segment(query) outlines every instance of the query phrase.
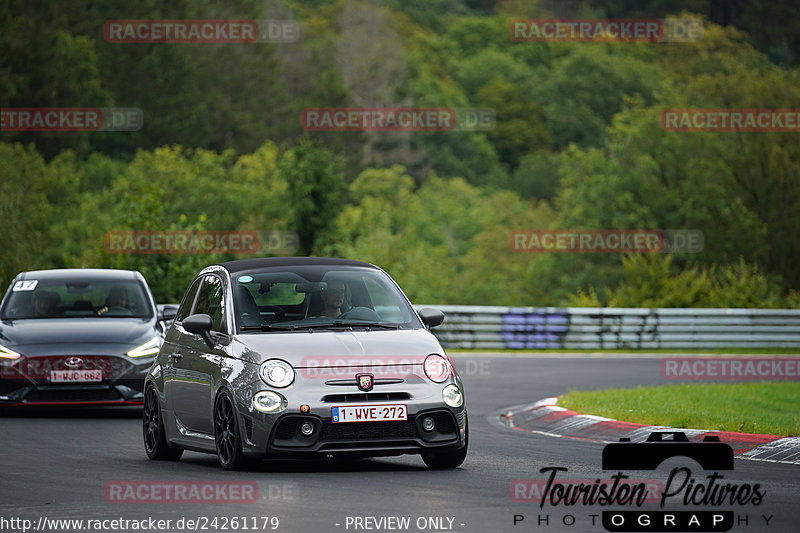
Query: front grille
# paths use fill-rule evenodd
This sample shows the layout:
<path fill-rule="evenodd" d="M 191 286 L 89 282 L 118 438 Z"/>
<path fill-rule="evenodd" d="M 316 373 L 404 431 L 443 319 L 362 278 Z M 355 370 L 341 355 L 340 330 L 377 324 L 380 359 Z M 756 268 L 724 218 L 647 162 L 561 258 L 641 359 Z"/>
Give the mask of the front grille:
<path fill-rule="evenodd" d="M 299 426 L 303 421 L 303 419 L 296 417 L 282 420 L 278 425 L 275 431 L 274 439 L 279 440 L 287 440 L 292 439 L 297 432 Z"/>
<path fill-rule="evenodd" d="M 455 422 L 453 416 L 447 412 L 438 411 L 431 414 L 430 415 L 434 420 L 436 424 L 436 427 L 440 433 L 454 433 L 456 430 Z"/>
<path fill-rule="evenodd" d="M 323 423 L 321 440 L 325 441 L 332 440 L 359 440 L 413 438 L 417 437 L 417 431 L 414 422 L 410 421 L 388 422 L 381 422 Z"/>
<path fill-rule="evenodd" d="M 75 389 L 73 390 L 33 390 L 25 399 L 26 402 L 40 402 L 44 403 L 49 402 L 84 402 L 117 401 L 123 399 L 115 389 L 103 389 L 97 390 Z"/>
<path fill-rule="evenodd" d="M 388 393 L 372 392 L 370 393 L 359 393 L 333 394 L 327 395 L 322 398 L 322 402 L 353 402 L 376 401 L 383 401 L 406 400 L 411 398 L 410 394 L 397 392 L 395 393 Z"/>
<path fill-rule="evenodd" d="M 102 381 L 113 381 L 123 376 L 129 372 L 133 365 L 122 357 L 106 355 L 60 355 L 56 356 L 28 356 L 15 365 L 15 371 L 26 378 L 39 383 L 50 383 L 51 371 L 66 370 L 102 370 Z M 76 359 L 76 364 L 70 365 L 72 358 Z"/>

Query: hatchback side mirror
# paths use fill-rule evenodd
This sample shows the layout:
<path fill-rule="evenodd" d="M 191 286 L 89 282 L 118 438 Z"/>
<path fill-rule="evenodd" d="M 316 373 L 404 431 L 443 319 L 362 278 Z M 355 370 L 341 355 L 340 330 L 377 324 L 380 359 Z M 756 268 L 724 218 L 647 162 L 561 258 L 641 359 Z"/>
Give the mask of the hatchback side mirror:
<path fill-rule="evenodd" d="M 178 306 L 170 304 L 166 304 L 160 307 L 159 314 L 159 320 L 166 321 L 174 320 L 177 314 Z"/>
<path fill-rule="evenodd" d="M 437 309 L 429 308 L 423 308 L 418 311 L 418 313 L 423 323 L 430 328 L 435 327 L 443 323 L 445 317 L 443 313 Z"/>
<path fill-rule="evenodd" d="M 187 331 L 194 334 L 200 335 L 210 347 L 213 347 L 213 342 L 210 335 L 212 324 L 212 318 L 206 314 L 193 314 L 184 319 L 182 323 L 183 328 Z"/>

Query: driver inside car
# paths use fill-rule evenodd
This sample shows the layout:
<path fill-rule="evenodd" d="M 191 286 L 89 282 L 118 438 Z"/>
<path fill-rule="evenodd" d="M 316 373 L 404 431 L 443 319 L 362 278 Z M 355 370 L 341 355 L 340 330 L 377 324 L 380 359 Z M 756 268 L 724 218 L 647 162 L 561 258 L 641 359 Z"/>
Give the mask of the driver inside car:
<path fill-rule="evenodd" d="M 113 309 L 129 311 L 127 292 L 124 287 L 118 285 L 111 288 L 106 299 L 105 306 L 101 307 L 97 312 L 98 315 L 102 315 Z"/>
<path fill-rule="evenodd" d="M 345 291 L 344 283 L 340 281 L 330 281 L 322 292 L 323 308 L 320 316 L 326 316 L 332 318 L 338 318 L 343 312 L 342 307 L 344 303 Z"/>

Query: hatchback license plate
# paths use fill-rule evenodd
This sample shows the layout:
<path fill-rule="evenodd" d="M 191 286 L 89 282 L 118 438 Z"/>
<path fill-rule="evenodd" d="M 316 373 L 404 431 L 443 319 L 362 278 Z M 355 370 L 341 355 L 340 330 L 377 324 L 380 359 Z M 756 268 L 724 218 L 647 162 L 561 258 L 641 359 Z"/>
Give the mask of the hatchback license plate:
<path fill-rule="evenodd" d="M 54 370 L 50 371 L 50 381 L 54 383 L 79 382 L 102 382 L 102 370 L 97 370 Z"/>
<path fill-rule="evenodd" d="M 408 420 L 407 406 L 404 404 L 383 404 L 381 405 L 336 406 L 331 408 L 331 419 L 333 423 L 352 422 L 387 421 L 404 421 Z"/>

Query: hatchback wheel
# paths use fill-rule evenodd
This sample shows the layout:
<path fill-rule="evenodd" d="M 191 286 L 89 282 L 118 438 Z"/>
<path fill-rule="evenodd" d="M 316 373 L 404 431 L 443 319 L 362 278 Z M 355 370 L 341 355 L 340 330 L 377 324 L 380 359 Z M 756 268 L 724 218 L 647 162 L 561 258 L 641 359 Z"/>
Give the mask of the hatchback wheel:
<path fill-rule="evenodd" d="M 215 405 L 214 414 L 215 441 L 220 464 L 224 470 L 238 470 L 247 467 L 251 462 L 243 455 L 241 435 L 239 428 L 237 413 L 230 395 L 227 391 L 221 391 Z"/>
<path fill-rule="evenodd" d="M 146 391 L 143 414 L 143 436 L 146 453 L 151 460 L 179 460 L 183 453 L 183 449 L 177 448 L 170 448 L 166 442 L 163 418 L 161 414 L 158 396 L 154 387 L 150 386 Z"/>

